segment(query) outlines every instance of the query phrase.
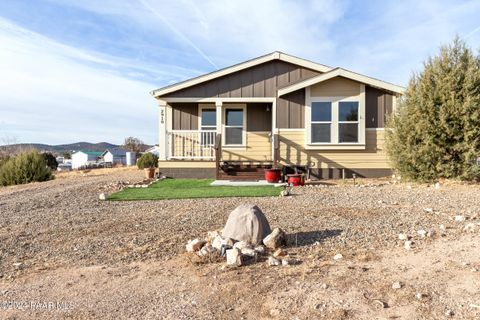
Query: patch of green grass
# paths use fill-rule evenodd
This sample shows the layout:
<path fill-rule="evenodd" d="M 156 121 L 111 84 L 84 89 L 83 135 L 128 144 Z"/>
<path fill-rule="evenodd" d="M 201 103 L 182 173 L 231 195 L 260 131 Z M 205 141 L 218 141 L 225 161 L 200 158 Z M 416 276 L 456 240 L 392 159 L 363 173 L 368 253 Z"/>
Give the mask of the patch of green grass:
<path fill-rule="evenodd" d="M 109 196 L 108 200 L 152 200 L 175 199 L 203 198 L 238 197 L 259 197 L 278 196 L 282 189 L 274 186 L 210 186 L 212 179 L 166 179 L 154 183 L 147 188 L 126 188 Z"/>

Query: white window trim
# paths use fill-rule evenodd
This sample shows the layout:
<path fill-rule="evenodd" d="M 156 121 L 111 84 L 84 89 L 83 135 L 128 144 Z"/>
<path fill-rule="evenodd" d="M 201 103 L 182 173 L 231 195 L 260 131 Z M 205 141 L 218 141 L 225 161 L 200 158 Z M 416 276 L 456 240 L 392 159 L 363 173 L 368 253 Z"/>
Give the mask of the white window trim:
<path fill-rule="evenodd" d="M 361 150 L 365 149 L 365 84 L 360 84 L 360 94 L 355 96 L 343 96 L 321 97 L 314 97 L 310 96 L 310 87 L 306 87 L 305 130 L 305 141 L 306 149 L 311 150 L 344 149 Z M 311 106 L 312 102 L 332 102 L 331 143 L 312 143 L 311 138 Z M 338 116 L 339 102 L 348 102 L 350 101 L 359 102 L 358 139 L 358 143 L 340 143 L 338 133 L 339 123 Z"/>
<path fill-rule="evenodd" d="M 231 104 L 225 105 L 224 103 L 222 113 L 222 144 L 226 149 L 230 148 L 235 149 L 242 148 L 246 148 L 247 144 L 247 140 L 246 142 L 247 136 L 246 132 L 247 118 L 247 111 L 246 104 Z M 226 144 L 226 131 L 225 129 L 227 128 L 226 123 L 226 110 L 228 109 L 241 109 L 243 110 L 243 114 L 242 137 L 242 144 Z M 239 127 L 237 126 L 227 126 L 230 127 Z"/>
<path fill-rule="evenodd" d="M 211 109 L 215 110 L 216 113 L 217 111 L 216 107 L 213 103 L 212 105 L 208 104 L 198 104 L 198 130 L 201 131 L 202 131 L 202 113 L 203 109 Z M 216 123 L 215 125 L 207 126 L 214 128 L 210 131 L 216 131 Z"/>

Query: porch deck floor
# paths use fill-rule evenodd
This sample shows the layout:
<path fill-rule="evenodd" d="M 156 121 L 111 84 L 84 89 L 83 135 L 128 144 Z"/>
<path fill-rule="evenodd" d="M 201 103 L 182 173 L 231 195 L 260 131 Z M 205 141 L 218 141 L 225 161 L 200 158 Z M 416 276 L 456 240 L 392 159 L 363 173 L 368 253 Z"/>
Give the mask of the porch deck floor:
<path fill-rule="evenodd" d="M 272 185 L 275 187 L 280 187 L 285 185 L 285 183 L 269 183 L 265 180 L 250 181 L 232 180 L 216 180 L 211 183 L 211 186 L 261 186 Z"/>

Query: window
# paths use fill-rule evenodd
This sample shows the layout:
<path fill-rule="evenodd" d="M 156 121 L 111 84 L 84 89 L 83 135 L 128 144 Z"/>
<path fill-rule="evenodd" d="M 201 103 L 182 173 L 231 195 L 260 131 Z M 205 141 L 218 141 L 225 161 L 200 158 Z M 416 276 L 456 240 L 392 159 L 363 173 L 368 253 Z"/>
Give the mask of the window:
<path fill-rule="evenodd" d="M 339 143 L 358 143 L 358 133 L 359 121 L 358 112 L 359 106 L 358 102 L 344 102 L 340 101 L 338 105 L 339 110 L 338 112 L 339 116 L 338 123 L 338 139 Z"/>
<path fill-rule="evenodd" d="M 326 149 L 330 148 L 347 149 L 351 148 L 356 149 L 365 149 L 365 131 L 364 114 L 362 108 L 361 98 L 353 97 L 348 98 L 340 97 L 332 97 L 330 98 L 317 98 L 309 103 L 310 105 L 306 114 L 306 124 L 307 126 L 306 143 L 310 145 L 310 149 Z"/>
<path fill-rule="evenodd" d="M 243 145 L 243 140 L 244 118 L 244 109 L 228 109 L 228 107 L 225 111 L 225 145 Z"/>
<path fill-rule="evenodd" d="M 207 108 L 202 108 L 201 111 L 201 145 L 205 146 L 209 146 L 214 144 L 215 135 L 216 129 L 216 109 L 212 108 L 213 109 Z"/>
<path fill-rule="evenodd" d="M 311 108 L 311 143 L 330 143 L 331 141 L 332 110 L 332 102 L 313 102 Z"/>

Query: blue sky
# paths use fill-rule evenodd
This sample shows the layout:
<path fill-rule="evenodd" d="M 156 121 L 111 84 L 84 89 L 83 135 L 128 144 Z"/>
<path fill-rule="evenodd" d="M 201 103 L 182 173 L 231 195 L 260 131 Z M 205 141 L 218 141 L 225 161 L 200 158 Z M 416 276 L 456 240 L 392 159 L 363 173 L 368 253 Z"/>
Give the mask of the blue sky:
<path fill-rule="evenodd" d="M 36 142 L 57 144 L 81 141 L 121 143 L 126 136 L 136 136 L 151 144 L 157 143 L 157 107 L 149 94 L 151 90 L 277 50 L 332 66 L 338 66 L 405 86 L 413 71 L 418 71 L 427 57 L 437 52 L 440 45 L 448 43 L 458 34 L 475 50 L 480 49 L 480 1 L 321 1 L 228 0 L 174 1 L 140 0 L 122 1 L 118 0 L 46 1 L 2 0 L 0 4 L 0 142 Z"/>

